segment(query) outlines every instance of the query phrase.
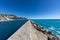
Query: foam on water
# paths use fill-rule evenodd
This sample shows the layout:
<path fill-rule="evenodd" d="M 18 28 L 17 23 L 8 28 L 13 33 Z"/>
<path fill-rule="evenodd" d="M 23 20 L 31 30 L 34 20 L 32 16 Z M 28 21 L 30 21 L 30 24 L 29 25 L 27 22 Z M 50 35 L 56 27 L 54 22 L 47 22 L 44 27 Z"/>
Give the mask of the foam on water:
<path fill-rule="evenodd" d="M 47 29 L 54 30 L 55 30 L 55 27 L 52 26 Z"/>
<path fill-rule="evenodd" d="M 60 19 L 35 19 L 37 20 L 33 19 L 34 22 L 43 27 L 48 31 L 49 31 L 53 32 L 56 36 L 60 38 Z"/>

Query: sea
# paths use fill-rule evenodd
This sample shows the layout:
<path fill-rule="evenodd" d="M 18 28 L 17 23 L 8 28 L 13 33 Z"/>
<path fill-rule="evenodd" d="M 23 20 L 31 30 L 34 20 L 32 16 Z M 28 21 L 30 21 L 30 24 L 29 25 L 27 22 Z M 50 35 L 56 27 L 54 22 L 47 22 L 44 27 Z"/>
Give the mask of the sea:
<path fill-rule="evenodd" d="M 55 35 L 60 38 L 60 19 L 32 19 L 33 23 L 34 22 L 42 27 L 44 27 L 46 30 L 51 32 Z"/>
<path fill-rule="evenodd" d="M 14 33 L 24 24 L 29 20 L 11 20 L 13 21 L 8 21 L 0 22 L 0 40 L 7 40 L 7 38 L 8 38 Z M 45 30 L 46 28 L 46 30 L 51 32 L 55 35 L 60 38 L 60 19 L 31 19 L 31 20 L 42 27 L 44 27 Z"/>
<path fill-rule="evenodd" d="M 24 24 L 27 20 L 14 20 L 10 21 L 6 21 L 0 22 L 0 40 L 6 40 L 14 33 Z"/>

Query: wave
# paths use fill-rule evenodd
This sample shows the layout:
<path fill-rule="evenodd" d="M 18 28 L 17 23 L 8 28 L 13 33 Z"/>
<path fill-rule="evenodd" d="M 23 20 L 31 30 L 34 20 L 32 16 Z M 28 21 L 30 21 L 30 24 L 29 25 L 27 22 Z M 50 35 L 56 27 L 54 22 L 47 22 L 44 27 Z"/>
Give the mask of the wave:
<path fill-rule="evenodd" d="M 57 29 L 56 28 L 52 26 L 47 29 L 53 30 Z"/>
<path fill-rule="evenodd" d="M 60 34 L 60 31 L 56 31 L 56 32 Z"/>

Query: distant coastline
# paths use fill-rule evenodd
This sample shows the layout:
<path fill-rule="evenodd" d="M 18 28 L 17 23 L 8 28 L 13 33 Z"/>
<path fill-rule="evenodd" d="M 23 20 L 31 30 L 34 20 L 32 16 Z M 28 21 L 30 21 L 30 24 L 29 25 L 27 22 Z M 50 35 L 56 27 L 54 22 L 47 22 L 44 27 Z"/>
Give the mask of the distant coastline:
<path fill-rule="evenodd" d="M 16 15 L 8 14 L 0 14 L 0 22 L 7 21 L 18 20 L 27 20 L 27 18 L 21 17 L 17 17 Z"/>

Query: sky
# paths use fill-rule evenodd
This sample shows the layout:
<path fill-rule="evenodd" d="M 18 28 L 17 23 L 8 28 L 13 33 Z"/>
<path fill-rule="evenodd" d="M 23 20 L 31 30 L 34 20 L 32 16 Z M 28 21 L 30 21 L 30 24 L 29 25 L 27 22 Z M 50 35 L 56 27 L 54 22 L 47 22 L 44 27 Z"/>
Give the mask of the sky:
<path fill-rule="evenodd" d="M 24 17 L 32 19 L 60 19 L 60 0 L 0 0 L 0 15 L 1 13 L 4 14 L 11 14 L 16 15 L 20 17 Z"/>

